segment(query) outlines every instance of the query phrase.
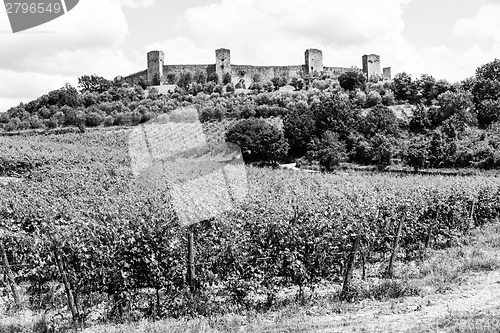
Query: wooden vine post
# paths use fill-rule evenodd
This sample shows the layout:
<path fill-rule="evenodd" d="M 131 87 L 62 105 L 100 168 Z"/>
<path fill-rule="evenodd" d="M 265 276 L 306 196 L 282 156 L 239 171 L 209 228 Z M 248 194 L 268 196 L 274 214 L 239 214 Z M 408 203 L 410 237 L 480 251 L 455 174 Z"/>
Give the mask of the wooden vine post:
<path fill-rule="evenodd" d="M 392 278 L 394 274 L 394 264 L 396 259 L 397 253 L 398 248 L 401 236 L 404 223 L 404 219 L 402 217 L 398 225 L 396 236 L 393 246 L 393 248 L 390 259 L 389 264 L 386 271 L 386 276 L 390 278 Z"/>
<path fill-rule="evenodd" d="M 21 308 L 22 306 L 19 294 L 18 287 L 15 281 L 15 278 L 10 266 L 6 252 L 3 240 L 0 235 L 0 254 L 2 258 L 2 262 L 7 280 L 7 282 L 12 292 L 15 304 L 17 308 Z"/>
<path fill-rule="evenodd" d="M 195 265 L 195 249 L 194 234 L 193 227 L 189 225 L 188 230 L 188 277 L 189 285 L 191 293 L 194 293 L 196 288 L 195 287 L 196 276 Z"/>
<path fill-rule="evenodd" d="M 360 240 L 360 235 L 358 234 L 355 239 L 352 250 L 351 251 L 348 258 L 345 270 L 344 275 L 343 285 L 340 297 L 341 299 L 345 299 L 349 291 L 350 283 L 352 277 L 354 265 L 358 251 L 359 251 L 361 239 Z"/>
<path fill-rule="evenodd" d="M 469 230 L 473 229 L 475 225 L 474 216 L 474 212 L 476 203 L 476 199 L 474 199 L 472 205 L 470 214 L 469 219 Z"/>
<path fill-rule="evenodd" d="M 79 311 L 76 304 L 75 300 L 67 274 L 64 265 L 62 257 L 58 250 L 55 250 L 54 253 L 58 269 L 64 284 L 66 294 L 67 298 L 68 306 L 71 312 L 74 321 L 79 321 L 80 317 Z"/>

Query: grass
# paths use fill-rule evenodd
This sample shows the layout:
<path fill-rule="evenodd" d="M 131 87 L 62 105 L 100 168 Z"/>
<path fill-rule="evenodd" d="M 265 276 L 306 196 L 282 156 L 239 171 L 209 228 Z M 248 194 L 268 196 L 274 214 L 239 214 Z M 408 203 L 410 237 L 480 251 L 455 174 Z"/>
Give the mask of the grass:
<path fill-rule="evenodd" d="M 422 324 L 418 327 L 410 331 L 413 333 L 429 333 L 439 331 L 439 332 L 460 333 L 500 333 L 500 307 L 497 308 L 484 311 L 479 310 L 469 313 L 450 313 L 434 322 Z"/>

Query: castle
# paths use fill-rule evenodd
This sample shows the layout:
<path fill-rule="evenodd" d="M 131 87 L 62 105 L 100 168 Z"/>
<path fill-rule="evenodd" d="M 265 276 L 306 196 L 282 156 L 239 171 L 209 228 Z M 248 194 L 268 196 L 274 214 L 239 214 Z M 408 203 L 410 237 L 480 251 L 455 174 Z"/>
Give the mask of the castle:
<path fill-rule="evenodd" d="M 311 74 L 316 73 L 323 74 L 328 74 L 335 78 L 350 68 L 334 67 L 328 67 L 323 65 L 323 55 L 321 50 L 315 49 L 309 49 L 305 51 L 305 61 L 303 65 L 287 66 L 264 66 L 236 65 L 231 63 L 231 57 L 230 50 L 222 48 L 215 50 L 215 64 L 187 65 L 165 65 L 165 55 L 163 51 L 150 51 L 147 55 L 147 69 L 123 78 L 127 83 L 134 84 L 142 81 L 150 85 L 159 85 L 174 82 L 167 82 L 175 78 L 179 78 L 182 73 L 189 72 L 193 74 L 199 73 L 203 73 L 208 77 L 211 73 L 216 73 L 220 81 L 229 75 L 233 84 L 242 83 L 247 86 L 251 85 L 256 77 L 259 76 L 261 81 L 268 81 L 275 77 L 300 77 L 305 74 Z M 363 72 L 368 78 L 374 75 L 380 76 L 385 80 L 391 79 L 391 67 L 384 68 L 381 74 L 380 59 L 380 55 L 371 54 L 362 56 L 362 68 Z"/>

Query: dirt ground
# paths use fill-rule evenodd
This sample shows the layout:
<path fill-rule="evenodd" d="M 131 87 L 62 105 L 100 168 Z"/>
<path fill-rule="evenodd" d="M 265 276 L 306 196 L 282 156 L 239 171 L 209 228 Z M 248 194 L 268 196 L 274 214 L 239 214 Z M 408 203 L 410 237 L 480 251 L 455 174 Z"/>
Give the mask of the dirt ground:
<path fill-rule="evenodd" d="M 365 301 L 360 303 L 357 311 L 352 312 L 317 316 L 311 315 L 287 321 L 287 326 L 271 327 L 266 328 L 265 332 L 412 332 L 418 329 L 433 332 L 440 332 L 446 330 L 446 324 L 442 327 L 437 327 L 437 322 L 451 314 L 464 314 L 487 310 L 500 311 L 500 270 L 490 272 L 472 273 L 459 285 L 444 294 L 434 294 L 422 297 L 410 297 L 387 301 Z"/>

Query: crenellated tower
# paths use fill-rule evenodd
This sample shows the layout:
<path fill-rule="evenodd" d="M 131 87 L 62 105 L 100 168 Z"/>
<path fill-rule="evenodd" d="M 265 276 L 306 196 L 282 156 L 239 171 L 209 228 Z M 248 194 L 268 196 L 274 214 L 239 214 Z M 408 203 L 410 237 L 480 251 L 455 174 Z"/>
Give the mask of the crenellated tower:
<path fill-rule="evenodd" d="M 222 48 L 215 51 L 216 55 L 216 72 L 219 78 L 220 83 L 223 79 L 227 72 L 231 75 L 231 60 L 230 51 L 231 50 Z"/>
<path fill-rule="evenodd" d="M 305 63 L 306 73 L 311 74 L 315 72 L 321 73 L 324 69 L 323 64 L 323 55 L 321 50 L 315 49 L 307 49 L 305 52 Z"/>
<path fill-rule="evenodd" d="M 380 76 L 381 74 L 380 61 L 380 56 L 375 54 L 371 54 L 369 55 L 363 55 L 362 60 L 363 69 L 363 73 L 366 75 L 367 79 L 371 79 L 369 78 L 374 75 Z"/>
<path fill-rule="evenodd" d="M 150 51 L 147 55 L 147 80 L 148 84 L 153 85 L 160 85 L 162 81 L 163 77 L 163 70 L 165 57 L 163 51 Z"/>

